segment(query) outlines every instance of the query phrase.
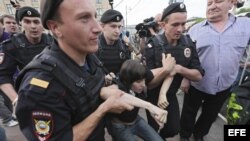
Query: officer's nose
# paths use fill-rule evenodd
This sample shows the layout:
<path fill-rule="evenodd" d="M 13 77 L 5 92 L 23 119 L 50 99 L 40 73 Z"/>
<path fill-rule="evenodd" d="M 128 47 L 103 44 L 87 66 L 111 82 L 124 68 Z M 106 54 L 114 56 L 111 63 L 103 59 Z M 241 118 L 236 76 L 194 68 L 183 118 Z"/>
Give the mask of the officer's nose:
<path fill-rule="evenodd" d="M 93 32 L 97 34 L 101 33 L 102 29 L 102 28 L 99 22 L 95 19 L 93 25 Z"/>

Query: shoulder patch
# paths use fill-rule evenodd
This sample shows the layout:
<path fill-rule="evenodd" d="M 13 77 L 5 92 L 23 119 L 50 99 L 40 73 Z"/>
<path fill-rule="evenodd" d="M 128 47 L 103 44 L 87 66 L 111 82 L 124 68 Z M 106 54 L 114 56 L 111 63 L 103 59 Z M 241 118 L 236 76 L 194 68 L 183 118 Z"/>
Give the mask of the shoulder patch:
<path fill-rule="evenodd" d="M 37 86 L 43 88 L 47 88 L 49 84 L 49 82 L 47 81 L 36 78 L 32 78 L 30 82 L 31 85 Z"/>
<path fill-rule="evenodd" d="M 44 111 L 33 111 L 32 114 L 33 129 L 34 133 L 39 140 L 41 141 L 45 141 L 49 139 L 53 132 L 54 126 L 54 121 L 52 115 L 52 113 Z"/>
<path fill-rule="evenodd" d="M 0 53 L 0 64 L 2 64 L 3 63 L 5 54 L 4 53 Z"/>

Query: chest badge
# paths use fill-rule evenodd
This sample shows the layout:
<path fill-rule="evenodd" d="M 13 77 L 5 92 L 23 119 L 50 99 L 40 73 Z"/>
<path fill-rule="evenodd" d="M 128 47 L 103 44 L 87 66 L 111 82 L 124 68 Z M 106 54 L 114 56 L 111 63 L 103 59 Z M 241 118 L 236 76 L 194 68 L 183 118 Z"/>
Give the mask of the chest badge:
<path fill-rule="evenodd" d="M 191 52 L 190 48 L 186 48 L 184 51 L 184 55 L 186 58 L 190 58 L 191 54 Z"/>
<path fill-rule="evenodd" d="M 122 60 L 126 59 L 126 57 L 125 53 L 121 52 L 120 51 L 119 57 L 120 55 L 120 59 L 122 59 Z"/>
<path fill-rule="evenodd" d="M 0 64 L 2 64 L 3 63 L 5 54 L 4 53 L 0 53 Z"/>

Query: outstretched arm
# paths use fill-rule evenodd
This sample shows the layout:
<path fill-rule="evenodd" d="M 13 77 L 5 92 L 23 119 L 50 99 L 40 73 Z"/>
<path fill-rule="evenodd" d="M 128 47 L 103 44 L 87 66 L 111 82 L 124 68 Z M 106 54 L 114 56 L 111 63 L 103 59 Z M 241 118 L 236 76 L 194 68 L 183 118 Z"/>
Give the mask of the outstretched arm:
<path fill-rule="evenodd" d="M 167 117 L 167 111 L 163 110 L 156 106 L 150 103 L 138 98 L 126 93 L 122 93 L 124 94 L 120 97 L 120 100 L 130 105 L 137 107 L 144 108 L 150 111 L 150 112 L 154 118 L 160 126 L 163 126 L 164 123 L 166 123 Z M 101 93 L 101 97 L 104 99 L 106 99 L 110 97 L 112 95 L 109 93 Z"/>

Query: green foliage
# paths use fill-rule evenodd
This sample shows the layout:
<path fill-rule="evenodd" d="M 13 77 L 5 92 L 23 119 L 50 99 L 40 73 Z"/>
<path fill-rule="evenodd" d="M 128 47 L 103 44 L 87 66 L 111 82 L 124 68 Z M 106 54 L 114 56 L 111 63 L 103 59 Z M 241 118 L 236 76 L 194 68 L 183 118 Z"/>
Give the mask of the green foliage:
<path fill-rule="evenodd" d="M 236 12 L 237 14 L 250 12 L 250 8 L 241 8 L 240 10 Z"/>

